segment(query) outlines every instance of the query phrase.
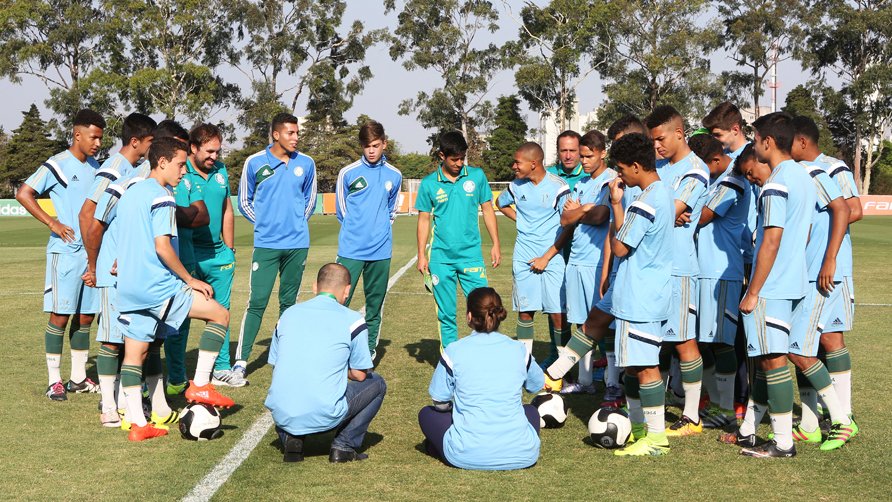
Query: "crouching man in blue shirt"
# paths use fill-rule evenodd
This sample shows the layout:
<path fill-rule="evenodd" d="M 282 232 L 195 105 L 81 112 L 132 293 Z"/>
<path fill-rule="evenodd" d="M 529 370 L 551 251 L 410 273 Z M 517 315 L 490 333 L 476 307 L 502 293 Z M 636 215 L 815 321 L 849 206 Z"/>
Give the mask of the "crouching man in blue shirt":
<path fill-rule="evenodd" d="M 332 443 L 328 461 L 335 463 L 367 459 L 367 455 L 356 451 L 362 444 L 370 423 L 380 409 L 386 390 L 386 385 L 382 377 L 370 371 L 373 366 L 368 346 L 368 332 L 364 317 L 343 306 L 351 287 L 350 273 L 343 265 L 328 263 L 320 269 L 312 291 L 318 296 L 287 309 L 281 317 L 272 338 L 268 362 L 274 367 L 271 384 L 265 404 L 272 414 L 284 451 L 284 462 L 303 461 L 303 441 L 307 435 L 336 430 Z"/>

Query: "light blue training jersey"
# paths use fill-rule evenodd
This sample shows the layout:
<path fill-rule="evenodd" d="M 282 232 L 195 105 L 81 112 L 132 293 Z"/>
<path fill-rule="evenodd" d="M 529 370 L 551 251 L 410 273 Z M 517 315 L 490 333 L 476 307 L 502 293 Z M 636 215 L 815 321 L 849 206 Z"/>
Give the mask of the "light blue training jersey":
<path fill-rule="evenodd" d="M 308 221 L 314 212 L 317 198 L 316 167 L 312 158 L 300 152 L 293 152 L 286 163 L 271 154 L 272 144 L 264 150 L 252 155 L 246 159 L 238 191 L 239 209 L 243 216 L 254 225 L 254 247 L 285 250 L 308 248 L 310 243 Z"/>
<path fill-rule="evenodd" d="M 517 215 L 517 236 L 512 260 L 526 263 L 544 255 L 550 247 L 554 245 L 561 231 L 560 216 L 565 202 L 570 193 L 569 185 L 559 176 L 546 172 L 544 178 L 537 184 L 528 179 L 516 179 L 511 182 L 506 190 L 501 193 L 498 199 L 498 207 L 514 205 Z"/>
<path fill-rule="evenodd" d="M 497 332 L 480 333 L 476 332 L 448 345 L 442 353 L 429 387 L 430 396 L 435 402 L 453 401 L 453 423 L 444 436 L 444 455 L 451 464 L 464 469 L 501 470 L 525 468 L 535 463 L 539 457 L 540 439 L 524 414 L 522 399 L 522 388 L 532 393 L 540 390 L 544 385 L 543 371 L 521 343 Z"/>
<path fill-rule="evenodd" d="M 38 168 L 24 183 L 36 191 L 38 195 L 49 194 L 59 222 L 73 229 L 75 239 L 71 242 L 65 242 L 56 234 L 51 232 L 47 246 L 47 253 L 74 253 L 80 251 L 83 247 L 78 215 L 87 197 L 99 164 L 94 158 L 88 157 L 85 162 L 80 162 L 68 149 L 51 157 Z"/>
<path fill-rule="evenodd" d="M 816 192 L 814 182 L 804 168 L 794 160 L 786 160 L 777 165 L 761 189 L 758 206 L 759 210 L 756 237 L 755 260 L 757 262 L 766 227 L 783 227 L 783 233 L 775 261 L 758 296 L 768 299 L 785 299 L 794 300 L 803 298 L 807 294 L 809 282 L 806 255 L 806 247 L 816 199 Z M 753 272 L 759 264 L 754 262 Z"/>
<path fill-rule="evenodd" d="M 601 267 L 603 262 L 603 254 L 605 239 L 610 227 L 609 219 L 600 225 L 592 225 L 580 223 L 576 226 L 573 236 L 570 255 L 568 263 L 580 266 Z M 571 193 L 571 198 L 582 204 L 609 205 L 609 190 L 608 183 L 616 176 L 616 172 L 608 168 L 595 178 L 589 176 L 577 183 Z"/>
<path fill-rule="evenodd" d="M 117 279 L 110 272 L 117 257 L 117 246 L 119 221 L 117 217 L 117 205 L 126 189 L 136 183 L 145 179 L 150 173 L 149 162 L 145 162 L 131 172 L 129 176 L 120 178 L 115 182 L 110 184 L 97 202 L 97 206 L 94 212 L 94 218 L 105 224 L 106 228 L 97 259 L 96 274 L 98 287 L 110 287 L 116 285 Z"/>
<path fill-rule="evenodd" d="M 679 276 L 697 276 L 699 271 L 694 236 L 706 196 L 709 177 L 709 172 L 705 164 L 693 151 L 676 163 L 667 165 L 657 170 L 661 178 L 674 192 L 674 199 L 683 202 L 690 210 L 690 222 L 673 228 L 674 254 L 674 259 L 672 267 L 672 275 Z"/>
<path fill-rule="evenodd" d="M 96 173 L 87 198 L 96 204 L 110 185 L 121 179 L 129 177 L 134 170 L 134 166 L 119 152 L 108 158 L 100 167 Z"/>
<path fill-rule="evenodd" d="M 674 194 L 665 181 L 655 181 L 646 188 L 626 210 L 623 224 L 617 233 L 616 238 L 630 248 L 629 254 L 621 258 L 615 258 L 619 263 L 613 290 L 613 300 L 611 312 L 617 318 L 632 322 L 646 322 L 663 321 L 669 318 L 671 294 L 671 271 L 675 249 L 673 245 L 673 227 L 675 219 Z"/>
<path fill-rule="evenodd" d="M 808 266 L 808 277 L 810 281 L 817 281 L 823 262 L 830 236 L 832 214 L 829 208 L 831 201 L 843 197 L 838 186 L 821 167 L 803 164 L 814 182 L 816 193 L 816 198 L 810 232 L 806 250 Z M 844 275 L 838 265 L 833 278 L 834 282 L 842 282 Z"/>
<path fill-rule="evenodd" d="M 859 194 L 852 170 L 841 160 L 822 154 L 813 162 L 823 168 L 827 173 L 837 184 L 843 197 L 847 199 L 859 197 Z M 849 228 L 846 232 L 837 257 L 837 270 L 841 271 L 842 275 L 846 277 L 853 277 L 853 248 Z"/>
<path fill-rule="evenodd" d="M 741 248 L 743 255 L 743 260 L 745 264 L 752 264 L 753 260 L 754 242 L 754 236 L 757 220 L 757 210 L 756 206 L 760 188 L 756 185 L 750 183 L 750 195 L 746 222 L 741 241 Z M 733 151 L 725 151 L 736 163 L 737 158 L 750 143 L 748 141 L 745 145 Z"/>
<path fill-rule="evenodd" d="M 733 162 L 725 172 L 717 177 L 710 188 L 705 206 L 714 212 L 714 218 L 710 223 L 697 229 L 697 253 L 700 271 L 699 278 L 719 279 L 729 281 L 742 281 L 744 277 L 744 262 L 741 247 L 741 237 L 745 231 L 752 194 L 749 182 L 742 176 L 733 174 Z"/>
<path fill-rule="evenodd" d="M 348 369 L 365 370 L 373 367 L 368 345 L 368 330 L 363 316 L 339 303 L 331 296 L 323 294 L 287 309 L 280 318 L 272 338 L 268 361 L 274 367 L 270 387 L 265 403 L 277 425 L 292 435 L 307 435 L 332 429 L 340 424 L 349 409 L 345 395 L 348 383 Z"/>
<path fill-rule="evenodd" d="M 624 210 L 628 210 L 629 206 L 641 195 L 642 191 L 639 187 L 633 187 L 625 186 L 621 203 Z M 611 283 L 618 269 L 620 260 L 613 256 L 611 270 Z M 610 221 L 611 229 L 614 219 L 614 213 L 610 204 L 609 191 L 609 187 L 607 197 L 602 202 L 603 205 L 607 205 L 611 209 Z"/>
<path fill-rule="evenodd" d="M 123 313 L 155 307 L 174 295 L 183 286 L 183 282 L 162 262 L 155 249 L 155 238 L 166 235 L 171 237 L 173 248 L 177 250 L 177 230 L 175 218 L 176 204 L 170 190 L 162 186 L 152 177 L 131 185 L 121 197 L 117 207 L 117 218 L 126 223 L 117 226 L 117 272 L 118 310 Z"/>
<path fill-rule="evenodd" d="M 355 260 L 372 261 L 388 259 L 392 257 L 392 225 L 396 216 L 402 181 L 402 173 L 383 157 L 373 165 L 363 156 L 357 161 L 341 169 L 336 184 L 336 214 L 341 226 L 338 237 L 338 256 Z"/>

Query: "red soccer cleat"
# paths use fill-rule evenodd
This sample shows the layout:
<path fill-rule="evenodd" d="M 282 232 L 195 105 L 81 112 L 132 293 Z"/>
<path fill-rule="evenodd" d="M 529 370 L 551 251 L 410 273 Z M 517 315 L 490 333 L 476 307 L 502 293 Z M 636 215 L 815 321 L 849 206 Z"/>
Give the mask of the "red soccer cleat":
<path fill-rule="evenodd" d="M 201 403 L 210 405 L 215 407 L 230 408 L 235 404 L 233 400 L 219 393 L 211 383 L 201 386 L 197 386 L 193 381 L 189 381 L 189 386 L 185 393 L 186 400 L 190 403 Z"/>
<path fill-rule="evenodd" d="M 168 434 L 168 430 L 163 429 L 156 427 L 151 423 L 147 423 L 147 425 L 141 427 L 135 424 L 132 424 L 129 432 L 128 439 L 135 442 L 142 441 L 156 437 L 164 436 Z"/>

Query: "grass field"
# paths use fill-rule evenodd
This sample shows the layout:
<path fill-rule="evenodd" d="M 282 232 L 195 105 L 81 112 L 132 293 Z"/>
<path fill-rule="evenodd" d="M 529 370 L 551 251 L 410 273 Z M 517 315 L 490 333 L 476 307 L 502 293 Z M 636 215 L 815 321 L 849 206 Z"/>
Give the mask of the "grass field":
<path fill-rule="evenodd" d="M 892 240 L 891 221 L 874 216 L 854 227 L 857 307 L 855 332 L 848 338 L 854 361 L 854 407 L 863 432 L 846 448 L 826 454 L 807 444 L 794 460 L 768 461 L 739 457 L 736 448 L 717 443 L 715 432 L 674 440 L 668 458 L 621 459 L 585 444 L 586 422 L 599 401 L 591 396 L 569 396 L 571 415 L 565 428 L 543 431 L 541 457 L 535 468 L 512 472 L 471 472 L 447 468 L 418 450 L 422 437 L 416 423 L 417 410 L 428 403 L 427 387 L 438 353 L 433 298 L 426 295 L 414 268 L 393 286 L 385 307 L 378 372 L 388 381 L 388 394 L 367 438 L 369 462 L 330 466 L 327 460 L 329 436 L 311 438 L 306 445 L 311 456 L 300 464 L 283 464 L 271 430 L 214 497 L 219 500 L 288 499 L 300 500 L 416 500 L 434 497 L 450 500 L 610 499 L 651 500 L 686 497 L 725 500 L 748 498 L 837 500 L 890 498 L 887 480 L 892 468 L 892 457 L 881 435 L 892 430 L 892 419 L 882 395 L 892 386 L 889 364 L 892 342 L 887 330 L 892 323 L 892 273 L 888 261 Z M 131 445 L 122 431 L 104 429 L 98 424 L 97 395 L 70 395 L 68 402 L 54 403 L 44 397 L 46 374 L 43 352 L 43 332 L 47 318 L 41 311 L 47 230 L 29 218 L 0 219 L 0 331 L 5 349 L 2 374 L 0 438 L 4 441 L 0 495 L 14 499 L 173 500 L 185 496 L 216 464 L 264 411 L 263 402 L 272 372 L 264 363 L 277 308 L 269 308 L 249 367 L 250 387 L 227 390 L 239 405 L 224 415 L 225 436 L 217 441 L 198 443 L 181 440 L 179 434 Z M 312 243 L 301 295 L 305 300 L 318 266 L 336 257 L 338 224 L 333 217 L 315 217 L 311 222 Z M 237 333 L 247 298 L 247 274 L 251 248 L 251 227 L 239 217 L 236 229 L 238 260 L 232 300 L 233 332 Z M 394 225 L 395 241 L 392 274 L 414 256 L 414 217 L 400 217 Z M 507 219 L 499 219 L 506 265 L 490 272 L 491 284 L 510 299 L 510 259 L 515 230 Z M 538 319 L 536 354 L 546 352 L 543 319 Z M 191 337 L 189 348 L 189 373 L 194 366 L 198 336 Z M 95 341 L 87 374 L 95 378 Z M 509 317 L 502 331 L 513 336 L 514 323 Z M 68 378 L 68 355 L 63 356 L 63 378 Z M 352 307 L 360 308 L 364 299 L 358 294 Z"/>

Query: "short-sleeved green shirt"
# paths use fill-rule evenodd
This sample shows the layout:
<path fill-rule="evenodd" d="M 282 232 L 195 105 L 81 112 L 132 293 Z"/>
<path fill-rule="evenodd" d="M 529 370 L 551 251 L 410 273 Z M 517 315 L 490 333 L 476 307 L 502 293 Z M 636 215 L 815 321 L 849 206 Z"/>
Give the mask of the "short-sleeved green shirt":
<path fill-rule="evenodd" d="M 201 193 L 201 197 L 205 202 L 209 215 L 209 224 L 205 226 L 194 228 L 192 232 L 192 244 L 197 248 L 213 249 L 223 246 L 222 235 L 222 220 L 226 202 L 231 194 L 228 175 L 225 165 L 217 160 L 209 172 L 206 180 L 196 169 L 191 162 L 187 160 L 187 173 L 192 182 L 192 189 Z"/>
<path fill-rule="evenodd" d="M 582 164 L 580 162 L 573 170 L 568 173 L 564 169 L 562 164 L 557 164 L 546 168 L 546 171 L 554 174 L 562 178 L 568 183 L 571 192 L 571 194 L 577 182 L 591 175 L 584 172 Z"/>
<path fill-rule="evenodd" d="M 415 207 L 418 211 L 431 213 L 432 224 L 427 249 L 430 262 L 447 264 L 475 262 L 482 260 L 480 232 L 478 222 L 478 213 L 481 204 L 492 201 L 492 193 L 483 170 L 475 167 L 464 166 L 454 182 L 448 179 L 440 166 L 436 171 L 423 178 L 415 202 Z"/>
<path fill-rule="evenodd" d="M 196 201 L 203 200 L 201 191 L 196 189 L 194 180 L 187 167 L 187 171 L 178 185 L 173 187 L 173 191 L 176 203 L 178 207 L 188 207 Z M 193 245 L 193 228 L 178 226 L 177 230 L 178 236 L 178 253 L 181 262 L 188 268 L 196 263 Z"/>

